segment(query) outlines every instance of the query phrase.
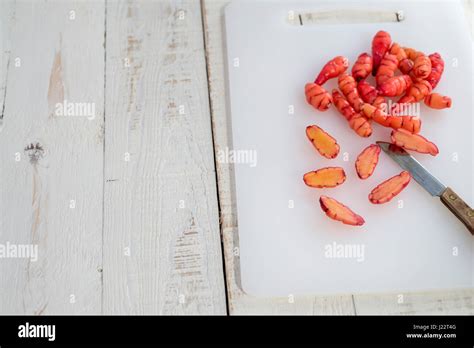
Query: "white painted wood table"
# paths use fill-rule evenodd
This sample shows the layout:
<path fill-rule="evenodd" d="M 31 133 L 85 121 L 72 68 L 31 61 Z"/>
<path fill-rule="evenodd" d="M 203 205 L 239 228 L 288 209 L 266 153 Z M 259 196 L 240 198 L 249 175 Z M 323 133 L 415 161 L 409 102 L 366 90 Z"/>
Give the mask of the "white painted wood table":
<path fill-rule="evenodd" d="M 227 111 L 224 57 L 223 10 L 228 0 L 82 1 L 8 0 L 0 3 L 0 245 L 37 246 L 38 258 L 0 257 L 0 314 L 399 314 L 473 314 L 473 290 L 442 292 L 358 296 L 255 298 L 242 292 L 239 287 L 238 228 L 231 165 L 214 161 L 217 151 L 229 146 L 229 116 Z M 472 1 L 466 1 L 466 14 L 471 20 L 473 11 Z"/>

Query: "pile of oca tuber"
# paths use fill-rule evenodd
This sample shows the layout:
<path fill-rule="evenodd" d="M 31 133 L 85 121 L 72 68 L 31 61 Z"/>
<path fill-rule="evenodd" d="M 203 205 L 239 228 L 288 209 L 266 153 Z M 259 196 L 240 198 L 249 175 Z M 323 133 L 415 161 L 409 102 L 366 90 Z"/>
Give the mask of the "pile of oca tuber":
<path fill-rule="evenodd" d="M 396 145 L 405 149 L 435 156 L 440 152 L 435 144 L 419 134 L 421 130 L 421 119 L 417 116 L 405 114 L 400 110 L 405 110 L 407 105 L 420 102 L 433 109 L 442 109 L 451 107 L 452 102 L 450 97 L 433 92 L 441 79 L 444 69 L 444 61 L 439 53 L 426 54 L 413 48 L 403 47 L 392 40 L 390 34 L 384 31 L 378 31 L 373 38 L 371 54 L 365 52 L 359 55 L 349 74 L 349 62 L 346 57 L 338 56 L 332 59 L 323 66 L 313 83 L 305 84 L 305 94 L 307 102 L 316 109 L 322 112 L 328 110 L 332 104 L 347 121 L 350 128 L 360 137 L 371 137 L 373 123 L 392 129 L 391 142 Z M 409 172 L 403 171 L 377 185 L 368 196 L 369 201 L 374 204 L 387 203 L 407 186 L 411 178 Z M 303 179 L 306 185 L 315 188 L 329 188 L 344 184 L 346 177 L 345 171 L 339 167 L 325 167 L 305 174 Z M 364 224 L 364 219 L 342 203 L 330 197 L 320 196 L 320 206 L 328 217 L 349 225 L 359 226 Z M 306 128 L 306 135 L 319 154 L 331 160 L 338 155 L 340 148 L 335 138 L 317 125 L 311 125 Z M 356 173 L 360 179 L 365 180 L 371 176 L 379 162 L 380 147 L 372 143 L 360 153 L 355 162 Z M 338 78 L 338 87 L 329 92 L 323 87 L 327 80 Z M 397 102 L 389 108 L 388 98 L 398 98 Z M 370 75 L 374 76 L 375 84 L 368 83 L 367 79 Z"/>

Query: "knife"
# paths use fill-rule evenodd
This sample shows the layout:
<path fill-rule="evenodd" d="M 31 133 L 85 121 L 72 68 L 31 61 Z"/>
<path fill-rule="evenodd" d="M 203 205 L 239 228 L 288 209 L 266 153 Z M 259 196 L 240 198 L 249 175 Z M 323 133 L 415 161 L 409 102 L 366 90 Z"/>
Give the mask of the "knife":
<path fill-rule="evenodd" d="M 409 172 L 414 179 L 427 191 L 433 196 L 441 197 L 440 199 L 443 203 L 467 228 L 474 236 L 474 212 L 451 188 L 447 187 L 431 174 L 413 157 L 402 148 L 390 143 L 378 141 L 376 142 L 382 149 L 388 155 L 405 170 Z"/>

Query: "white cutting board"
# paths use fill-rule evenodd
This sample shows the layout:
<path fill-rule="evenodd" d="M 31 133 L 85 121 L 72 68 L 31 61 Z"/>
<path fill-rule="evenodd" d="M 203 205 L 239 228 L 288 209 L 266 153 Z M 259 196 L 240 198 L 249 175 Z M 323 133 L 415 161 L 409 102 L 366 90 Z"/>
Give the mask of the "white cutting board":
<path fill-rule="evenodd" d="M 317 112 L 304 101 L 304 84 L 311 81 L 327 61 L 337 55 L 347 56 L 352 63 L 361 52 L 370 52 L 371 39 L 379 29 L 390 31 L 394 42 L 430 53 L 440 51 L 446 62 L 446 69 L 436 91 L 450 95 L 454 101 L 451 109 L 439 111 L 421 106 L 422 134 L 439 145 L 440 153 L 437 157 L 415 154 L 416 158 L 444 183 L 452 188 L 473 207 L 472 45 L 462 6 L 456 2 L 372 2 L 354 1 L 350 3 L 247 1 L 235 1 L 226 8 L 225 17 L 233 144 L 233 150 L 256 151 L 257 158 L 256 167 L 246 163 L 235 164 L 235 173 L 242 287 L 247 293 L 257 296 L 287 296 L 291 294 L 342 294 L 468 288 L 473 286 L 473 237 L 437 198 L 433 198 L 414 181 L 396 198 L 384 205 L 372 205 L 366 197 L 377 184 L 402 170 L 381 152 L 380 163 L 372 177 L 364 181 L 357 178 L 353 162 L 361 150 L 377 140 L 389 140 L 390 129 L 374 126 L 374 135 L 367 139 L 358 138 L 334 108 L 324 113 Z M 316 25 L 301 26 L 288 24 L 288 12 L 310 12 L 336 8 L 404 11 L 406 19 L 399 23 Z M 318 199 L 322 194 L 331 196 L 343 202 L 365 218 L 366 222 L 362 227 L 347 226 L 327 218 L 319 207 Z M 347 174 L 346 183 L 334 189 L 313 189 L 305 186 L 302 179 L 303 173 L 327 166 L 342 166 Z M 334 136 L 341 146 L 341 152 L 335 160 L 324 159 L 312 147 L 305 135 L 305 127 L 311 124 L 317 124 Z M 363 258 L 331 258 L 325 253 L 332 244 L 364 247 Z M 335 85 L 335 80 L 324 85 L 330 91 Z M 344 161 L 344 152 L 348 155 L 348 161 Z"/>

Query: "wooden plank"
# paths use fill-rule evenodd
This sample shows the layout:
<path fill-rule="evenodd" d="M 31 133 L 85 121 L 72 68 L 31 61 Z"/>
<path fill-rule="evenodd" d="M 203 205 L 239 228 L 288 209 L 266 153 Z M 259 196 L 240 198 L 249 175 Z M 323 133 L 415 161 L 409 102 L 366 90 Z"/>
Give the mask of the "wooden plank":
<path fill-rule="evenodd" d="M 216 166 L 218 177 L 218 182 L 221 225 L 224 249 L 227 287 L 230 314 L 354 314 L 353 300 L 351 296 L 316 297 L 312 296 L 294 296 L 290 294 L 286 297 L 270 299 L 253 297 L 246 294 L 241 290 L 240 283 L 238 229 L 235 200 L 235 186 L 233 169 L 231 165 L 217 162 Z M 225 59 L 225 43 L 223 15 L 223 9 L 231 1 L 225 0 L 203 0 L 202 5 L 204 21 L 209 86 L 215 153 L 227 148 L 231 149 L 230 116 L 227 110 L 226 96 Z"/>
<path fill-rule="evenodd" d="M 433 314 L 446 315 L 457 315 L 474 314 L 474 290 L 470 289 L 445 292 L 425 292 L 398 294 L 370 295 L 359 295 L 355 296 L 355 302 L 357 313 L 361 315 L 378 314 L 409 315 L 420 315 L 424 314 L 429 315 Z"/>
<path fill-rule="evenodd" d="M 226 309 L 215 175 L 200 4 L 196 1 L 117 1 L 109 2 L 107 9 L 106 138 L 104 235 L 104 314 L 226 314 Z"/>
<path fill-rule="evenodd" d="M 273 299 L 269 298 L 254 298 L 244 293 L 240 288 L 238 229 L 235 201 L 235 184 L 231 165 L 223 163 L 216 163 L 218 182 L 222 229 L 224 248 L 229 310 L 231 314 L 280 314 L 385 314 L 392 314 L 472 313 L 473 303 L 471 290 L 447 292 L 419 293 L 404 294 L 399 298 L 401 294 L 371 295 L 354 295 L 326 297 L 316 297 L 308 296 Z M 223 16 L 223 9 L 231 1 L 227 0 L 202 0 L 204 19 L 211 105 L 215 152 L 227 148 L 231 148 L 230 121 L 230 115 L 227 109 L 226 96 L 225 53 L 225 42 Z M 468 5 L 472 9 L 472 1 L 467 1 Z"/>
<path fill-rule="evenodd" d="M 8 66 L 3 127 L 0 138 L 0 162 L 2 166 L 0 173 L 0 244 L 18 249 L 19 245 L 27 245 L 27 249 L 33 252 L 37 245 L 38 258 L 16 258 L 10 253 L 0 260 L 0 314 L 99 314 L 101 310 L 101 264 L 103 149 L 102 129 L 103 125 L 104 31 L 104 7 L 102 2 L 18 1 L 14 6 L 9 35 L 11 58 Z M 95 118 L 77 117 L 82 111 L 71 108 L 69 116 L 58 116 L 56 104 L 63 105 L 64 100 L 74 103 L 87 103 L 95 108 Z"/>
<path fill-rule="evenodd" d="M 2 129 L 4 109 L 4 105 L 6 90 L 7 75 L 8 71 L 8 66 L 10 62 L 10 36 L 12 25 L 14 18 L 14 4 L 13 0 L 6 1 L 0 2 L 0 133 Z"/>

